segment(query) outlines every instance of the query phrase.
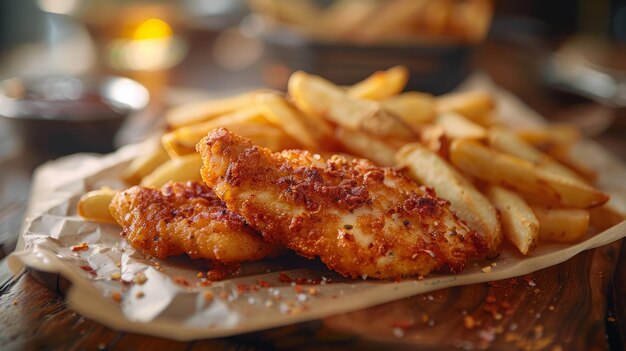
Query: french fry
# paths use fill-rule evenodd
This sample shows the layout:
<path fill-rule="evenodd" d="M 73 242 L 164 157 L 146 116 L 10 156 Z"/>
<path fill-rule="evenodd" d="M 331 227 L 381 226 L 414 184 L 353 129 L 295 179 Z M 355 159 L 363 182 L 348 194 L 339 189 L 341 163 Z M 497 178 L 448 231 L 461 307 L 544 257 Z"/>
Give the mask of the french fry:
<path fill-rule="evenodd" d="M 599 230 L 603 231 L 612 227 L 626 220 L 626 216 L 611 206 L 608 203 L 601 206 L 589 210 L 590 214 L 590 224 L 595 228 Z"/>
<path fill-rule="evenodd" d="M 377 10 L 376 16 L 370 18 L 368 24 L 361 27 L 359 32 L 354 34 L 358 35 L 359 40 L 370 42 L 378 41 L 395 32 L 400 28 L 407 27 L 411 22 L 425 7 L 429 1 L 423 0 L 392 0 L 390 1 L 385 1 L 383 5 Z"/>
<path fill-rule="evenodd" d="M 195 146 L 200 139 L 208 134 L 208 132 L 216 128 L 221 127 L 228 128 L 243 122 L 248 122 L 267 123 L 266 119 L 262 116 L 260 108 L 256 105 L 252 105 L 225 115 L 200 123 L 191 125 L 187 125 L 167 133 L 162 136 L 162 142 L 163 146 L 169 155 L 173 158 L 190 153 L 195 152 Z"/>
<path fill-rule="evenodd" d="M 455 139 L 450 146 L 450 159 L 453 164 L 462 171 L 470 175 L 497 185 L 504 185 L 532 197 L 545 200 L 549 204 L 556 204 L 564 207 L 587 208 L 601 205 L 608 200 L 608 196 L 599 190 L 581 182 L 571 180 L 536 166 L 532 163 L 514 156 L 499 152 L 482 145 L 476 141 L 465 139 Z"/>
<path fill-rule="evenodd" d="M 371 136 L 361 131 L 344 128 L 336 128 L 336 139 L 343 148 L 350 153 L 357 156 L 368 159 L 380 166 L 387 167 L 391 167 L 395 165 L 396 161 L 395 157 L 397 150 L 384 141 Z"/>
<path fill-rule="evenodd" d="M 487 190 L 487 196 L 500 214 L 503 232 L 506 238 L 517 247 L 520 252 L 524 255 L 528 255 L 537 247 L 539 236 L 539 221 L 531 208 L 522 197 L 513 192 L 498 186 L 490 186 Z"/>
<path fill-rule="evenodd" d="M 484 126 L 488 126 L 492 124 L 491 119 L 491 114 L 495 106 L 495 101 L 490 93 L 478 91 L 474 91 L 470 92 L 459 92 L 446 94 L 436 98 L 437 109 L 438 113 L 453 112 L 459 113 L 474 122 Z"/>
<path fill-rule="evenodd" d="M 499 220 L 495 209 L 488 199 L 475 188 L 472 183 L 447 162 L 421 144 L 415 143 L 407 145 L 399 151 L 397 157 L 399 165 L 407 168 L 409 175 L 422 184 L 435 190 L 438 196 L 449 201 L 451 208 L 461 220 L 465 222 L 470 228 L 483 236 L 488 246 L 488 255 L 493 256 L 499 252 L 503 239 Z"/>
<path fill-rule="evenodd" d="M 161 144 L 155 145 L 154 149 L 145 154 L 139 156 L 132 161 L 124 170 L 121 175 L 121 178 L 127 183 L 131 185 L 139 184 L 142 178 L 151 172 L 170 158 Z"/>
<path fill-rule="evenodd" d="M 544 240 L 565 243 L 571 243 L 577 241 L 586 235 L 589 226 L 590 218 L 589 210 L 577 209 L 553 208 L 534 206 L 532 208 L 539 221 L 539 234 L 540 240 Z"/>
<path fill-rule="evenodd" d="M 378 71 L 362 81 L 355 84 L 347 89 L 349 97 L 361 99 L 382 100 L 400 93 L 404 88 L 408 80 L 409 73 L 407 68 L 403 66 L 394 66 L 385 71 Z"/>
<path fill-rule="evenodd" d="M 254 103 L 255 96 L 260 93 L 265 93 L 270 90 L 257 90 L 230 97 L 209 100 L 185 104 L 172 108 L 166 112 L 165 119 L 168 125 L 173 129 L 202 122 L 249 107 Z"/>
<path fill-rule="evenodd" d="M 332 135 L 332 130 L 324 120 L 314 121 L 304 115 L 281 96 L 274 94 L 262 94 L 257 96 L 256 102 L 260 104 L 263 115 L 271 122 L 281 127 L 286 133 L 306 147 L 314 150 L 318 149 L 323 141 L 329 139 Z"/>
<path fill-rule="evenodd" d="M 408 92 L 390 97 L 382 102 L 382 106 L 399 117 L 406 123 L 413 126 L 418 125 L 422 125 L 433 121 L 436 114 L 435 111 L 435 100 L 433 96 L 427 93 L 413 92 Z"/>
<path fill-rule="evenodd" d="M 351 98 L 345 94 L 344 90 L 323 78 L 298 71 L 289 78 L 288 90 L 297 107 L 308 115 L 326 119 L 343 127 L 351 129 L 359 129 L 378 137 L 406 140 L 414 140 L 415 134 L 402 120 L 385 110 L 378 101 L 374 101 Z"/>
<path fill-rule="evenodd" d="M 581 177 L 576 173 L 568 168 L 560 164 L 550 157 L 540 151 L 517 136 L 515 132 L 499 127 L 494 127 L 489 130 L 489 145 L 494 149 L 529 161 L 542 168 L 570 179 L 576 181 L 587 182 Z"/>
<path fill-rule="evenodd" d="M 598 175 L 596 171 L 590 168 L 582 163 L 577 159 L 570 156 L 570 149 L 553 148 L 547 151 L 548 155 L 567 167 L 567 168 L 572 170 L 578 175 L 583 178 L 590 183 L 594 183 L 597 179 Z"/>
<path fill-rule="evenodd" d="M 201 181 L 200 170 L 202 163 L 200 156 L 196 153 L 194 153 L 169 160 L 157 168 L 151 173 L 142 179 L 140 185 L 145 187 L 160 188 L 169 181 L 179 182 L 188 181 Z"/>
<path fill-rule="evenodd" d="M 335 0 L 327 7 L 319 21 L 319 27 L 325 29 L 326 36 L 331 36 L 335 38 L 344 38 L 349 35 L 351 31 L 358 30 L 367 18 L 374 14 L 379 5 L 375 2 L 369 1 L 339 0 Z"/>
<path fill-rule="evenodd" d="M 522 139 L 543 151 L 554 148 L 569 150 L 574 143 L 580 139 L 580 132 L 575 127 L 568 125 L 557 125 L 545 126 L 541 128 L 522 130 L 515 132 Z"/>
<path fill-rule="evenodd" d="M 116 192 L 110 188 L 106 187 L 102 187 L 101 189 L 91 191 L 85 194 L 79 199 L 77 207 L 78 209 L 78 214 L 85 219 L 98 222 L 111 223 L 116 223 L 109 210 L 109 205 Z"/>
<path fill-rule="evenodd" d="M 481 126 L 473 122 L 461 115 L 455 112 L 446 112 L 438 115 L 435 120 L 435 123 L 443 128 L 445 135 L 450 139 L 462 138 L 481 139 L 485 138 L 487 135 L 487 131 Z"/>

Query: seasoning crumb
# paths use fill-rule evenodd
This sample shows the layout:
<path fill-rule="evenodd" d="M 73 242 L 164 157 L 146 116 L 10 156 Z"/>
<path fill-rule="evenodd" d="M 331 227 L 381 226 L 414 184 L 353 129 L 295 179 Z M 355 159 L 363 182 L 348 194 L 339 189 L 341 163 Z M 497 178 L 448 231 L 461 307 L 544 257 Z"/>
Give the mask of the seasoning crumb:
<path fill-rule="evenodd" d="M 285 273 L 280 273 L 279 276 L 279 281 L 283 283 L 290 283 L 292 282 L 292 278 L 290 277 Z"/>
<path fill-rule="evenodd" d="M 121 278 L 121 273 L 117 272 L 110 274 L 110 279 L 115 280 L 120 280 Z"/>
<path fill-rule="evenodd" d="M 607 320 L 607 321 L 611 322 L 615 322 L 616 320 L 615 318 L 611 316 L 612 317 L 608 317 Z"/>
<path fill-rule="evenodd" d="M 197 272 L 196 276 L 200 279 L 204 278 L 205 276 L 206 275 L 202 272 Z"/>
<path fill-rule="evenodd" d="M 119 267 L 117 268 L 121 267 L 121 262 L 117 262 L 116 265 L 116 267 Z"/>
<path fill-rule="evenodd" d="M 190 286 L 189 282 L 184 278 L 180 277 L 175 277 L 174 280 L 174 282 L 178 284 L 183 286 L 188 287 Z"/>
<path fill-rule="evenodd" d="M 308 289 L 308 291 L 309 295 L 314 296 L 316 296 L 318 294 L 318 290 L 316 288 L 312 287 Z"/>
<path fill-rule="evenodd" d="M 77 251 L 84 251 L 89 249 L 89 245 L 85 242 L 83 242 L 79 244 L 71 247 L 71 250 L 76 252 Z"/>
<path fill-rule="evenodd" d="M 492 271 L 492 267 L 490 266 L 486 266 L 482 268 L 482 272 L 485 273 L 490 273 Z"/>
<path fill-rule="evenodd" d="M 13 305 L 16 306 L 18 305 L 18 300 L 16 299 L 15 298 L 12 302 Z"/>
<path fill-rule="evenodd" d="M 143 285 L 147 280 L 147 278 L 144 273 L 140 272 L 134 276 L 134 282 L 139 285 Z"/>
<path fill-rule="evenodd" d="M 496 264 L 498 263 L 495 262 L 491 263 L 492 268 L 493 267 L 496 267 L 498 265 Z"/>
<path fill-rule="evenodd" d="M 136 298 L 138 298 L 139 299 L 144 297 L 146 295 L 141 291 L 140 291 L 136 293 Z"/>
<path fill-rule="evenodd" d="M 497 301 L 495 296 L 493 295 L 488 295 L 486 299 L 486 302 L 489 303 L 495 303 Z"/>
<path fill-rule="evenodd" d="M 97 349 L 100 350 L 106 350 L 106 344 L 103 342 L 99 342 L 97 345 Z"/>
<path fill-rule="evenodd" d="M 113 291 L 115 292 L 112 292 L 111 297 L 114 301 L 119 302 L 121 301 L 122 297 L 121 293 L 117 291 Z"/>
<path fill-rule="evenodd" d="M 205 301 L 208 302 L 212 301 L 214 298 L 214 294 L 210 291 L 205 291 L 203 295 Z"/>
<path fill-rule="evenodd" d="M 354 229 L 353 228 L 353 226 L 349 224 L 345 224 L 347 225 L 344 225 L 344 228 L 348 230 Z"/>

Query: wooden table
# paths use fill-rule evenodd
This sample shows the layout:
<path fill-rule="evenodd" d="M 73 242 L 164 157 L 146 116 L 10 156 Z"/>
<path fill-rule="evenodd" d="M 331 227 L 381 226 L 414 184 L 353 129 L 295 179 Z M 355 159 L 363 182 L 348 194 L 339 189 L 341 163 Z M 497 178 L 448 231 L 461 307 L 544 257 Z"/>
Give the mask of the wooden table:
<path fill-rule="evenodd" d="M 62 293 L 66 288 L 61 279 L 51 290 L 40 284 L 37 277 L 25 272 L 10 278 L 4 261 L 0 267 L 0 350 L 54 349 L 65 350 L 151 350 L 156 349 L 179 350 L 344 349 L 373 349 L 388 348 L 430 350 L 466 349 L 531 350 L 624 350 L 626 345 L 626 245 L 617 242 L 610 245 L 582 253 L 561 264 L 518 278 L 446 289 L 393 302 L 364 310 L 291 326 L 227 338 L 186 343 L 116 331 L 81 316 L 67 308 Z M 498 83 L 514 91 L 540 112 L 549 114 L 559 110 L 559 104 L 524 81 L 523 72 L 513 72 L 507 64 L 507 49 L 489 44 L 478 55 L 479 66 L 493 75 Z M 623 134 L 610 132 L 597 139 L 615 152 L 625 152 Z"/>

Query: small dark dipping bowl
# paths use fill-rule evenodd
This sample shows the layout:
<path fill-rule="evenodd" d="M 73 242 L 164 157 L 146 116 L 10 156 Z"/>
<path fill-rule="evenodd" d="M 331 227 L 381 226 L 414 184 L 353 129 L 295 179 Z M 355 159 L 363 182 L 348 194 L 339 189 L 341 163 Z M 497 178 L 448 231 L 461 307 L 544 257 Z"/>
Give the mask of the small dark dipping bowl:
<path fill-rule="evenodd" d="M 32 153 L 51 157 L 78 152 L 96 152 L 105 153 L 114 150 L 113 140 L 116 133 L 129 114 L 144 109 L 150 100 L 148 90 L 142 85 L 130 79 L 121 77 L 85 78 L 66 76 L 47 76 L 34 78 L 10 78 L 0 82 L 0 116 L 6 120 L 16 138 L 21 142 L 23 148 Z"/>

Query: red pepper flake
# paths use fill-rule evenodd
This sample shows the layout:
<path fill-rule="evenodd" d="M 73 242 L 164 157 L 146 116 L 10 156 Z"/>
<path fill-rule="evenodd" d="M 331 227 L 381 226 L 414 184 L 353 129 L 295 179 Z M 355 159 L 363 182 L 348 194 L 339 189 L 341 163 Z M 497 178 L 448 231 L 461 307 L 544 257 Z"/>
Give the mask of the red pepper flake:
<path fill-rule="evenodd" d="M 307 279 L 303 277 L 300 277 L 295 280 L 297 284 L 305 284 L 307 283 Z"/>
<path fill-rule="evenodd" d="M 95 270 L 90 266 L 86 265 L 82 265 L 84 266 L 80 266 L 81 269 L 93 275 L 95 275 L 97 274 Z"/>
<path fill-rule="evenodd" d="M 237 291 L 240 295 L 250 291 L 250 287 L 248 285 L 244 284 L 238 284 L 237 287 Z"/>
<path fill-rule="evenodd" d="M 316 296 L 318 294 L 318 290 L 316 288 L 312 287 L 311 286 L 308 290 L 309 295 L 314 296 Z"/>
<path fill-rule="evenodd" d="M 304 289 L 301 285 L 295 285 L 294 287 L 294 291 L 297 293 L 301 293 L 305 290 Z"/>
<path fill-rule="evenodd" d="M 115 292 L 112 292 L 111 297 L 114 301 L 119 302 L 121 301 L 122 297 L 121 293 L 117 291 L 113 291 Z"/>
<path fill-rule="evenodd" d="M 502 301 L 500 304 L 501 307 L 507 309 L 511 308 L 511 304 L 510 303 L 506 301 Z"/>
<path fill-rule="evenodd" d="M 409 329 L 411 327 L 415 324 L 413 320 L 404 319 L 402 320 L 391 321 L 391 327 L 394 328 L 399 328 L 405 330 Z"/>
<path fill-rule="evenodd" d="M 474 318 L 471 316 L 465 316 L 463 321 L 464 323 L 465 328 L 470 330 L 474 328 L 476 326 L 476 322 Z"/>
<path fill-rule="evenodd" d="M 266 281 L 261 279 L 257 279 L 258 285 L 261 287 L 266 288 L 270 287 L 270 284 Z"/>
<path fill-rule="evenodd" d="M 202 272 L 197 272 L 196 276 L 200 279 L 205 278 L 205 274 Z"/>
<path fill-rule="evenodd" d="M 84 251 L 89 249 L 89 245 L 85 242 L 80 243 L 71 247 L 71 250 L 75 252 L 78 251 Z"/>
<path fill-rule="evenodd" d="M 174 282 L 182 286 L 189 287 L 190 285 L 188 281 L 185 278 L 181 277 L 175 277 L 174 280 Z"/>
<path fill-rule="evenodd" d="M 284 273 L 280 273 L 279 276 L 279 281 L 283 283 L 290 283 L 292 282 L 292 278 L 288 276 L 288 275 Z"/>
<path fill-rule="evenodd" d="M 486 302 L 491 304 L 496 302 L 497 299 L 496 298 L 494 295 L 488 295 L 486 299 Z"/>

